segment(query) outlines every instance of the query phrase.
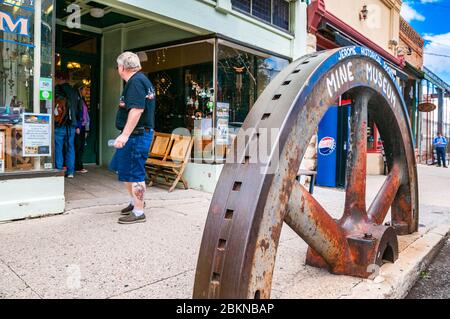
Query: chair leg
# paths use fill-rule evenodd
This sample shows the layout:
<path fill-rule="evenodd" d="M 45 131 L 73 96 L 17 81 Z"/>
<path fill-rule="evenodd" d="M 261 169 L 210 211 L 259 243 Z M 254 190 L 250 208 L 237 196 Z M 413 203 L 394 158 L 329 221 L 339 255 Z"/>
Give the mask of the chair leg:
<path fill-rule="evenodd" d="M 183 184 L 186 191 L 188 188 L 188 183 L 184 177 L 181 177 L 181 181 Z"/>
<path fill-rule="evenodd" d="M 147 171 L 146 169 L 146 174 L 145 183 L 147 186 L 151 186 L 152 179 L 151 177 L 151 173 L 149 169 Z"/>
<path fill-rule="evenodd" d="M 188 188 L 188 183 L 184 177 L 183 176 L 186 165 L 186 162 L 181 168 L 179 172 L 180 177 L 181 175 L 181 180 L 184 186 L 185 190 L 189 189 Z"/>
<path fill-rule="evenodd" d="M 181 173 L 176 171 L 175 169 L 172 170 L 176 173 L 176 177 L 170 189 L 169 188 L 169 192 L 172 192 L 175 188 L 182 177 Z"/>

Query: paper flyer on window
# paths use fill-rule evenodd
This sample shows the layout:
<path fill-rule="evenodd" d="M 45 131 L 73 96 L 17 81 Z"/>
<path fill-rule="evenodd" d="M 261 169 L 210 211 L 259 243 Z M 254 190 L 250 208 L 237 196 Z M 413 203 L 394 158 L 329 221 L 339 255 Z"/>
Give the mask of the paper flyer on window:
<path fill-rule="evenodd" d="M 216 145 L 228 145 L 229 143 L 229 103 L 225 103 L 219 102 L 217 104 L 217 130 Z"/>
<path fill-rule="evenodd" d="M 3 173 L 5 170 L 5 133 L 4 131 L 0 131 L 0 173 Z"/>
<path fill-rule="evenodd" d="M 23 120 L 23 157 L 51 156 L 51 114 L 25 113 Z"/>

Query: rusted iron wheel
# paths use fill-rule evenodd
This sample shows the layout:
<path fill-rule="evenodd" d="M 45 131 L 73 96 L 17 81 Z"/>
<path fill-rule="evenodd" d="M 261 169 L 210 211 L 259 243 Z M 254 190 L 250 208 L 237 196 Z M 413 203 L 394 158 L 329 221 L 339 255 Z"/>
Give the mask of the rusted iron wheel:
<path fill-rule="evenodd" d="M 236 139 L 222 172 L 211 203 L 199 255 L 193 297 L 198 298 L 270 298 L 272 278 L 279 239 L 284 221 L 300 235 L 310 246 L 307 257 L 307 264 L 327 268 L 334 273 L 367 277 L 370 273 L 369 266 L 382 263 L 383 259 L 394 261 L 397 255 L 397 234 L 408 234 L 417 230 L 418 222 L 417 174 L 411 132 L 404 103 L 390 69 L 382 59 L 370 50 L 358 47 L 326 51 L 305 56 L 289 65 L 267 87 L 253 107 Z M 351 148 L 348 159 L 346 197 L 344 214 L 340 220 L 333 220 L 326 211 L 295 179 L 308 145 L 327 109 L 345 92 L 353 98 Z M 367 210 L 365 198 L 366 184 L 367 113 L 373 118 L 383 138 L 389 173 L 379 193 Z M 269 151 L 264 161 L 259 158 L 266 142 L 263 136 L 269 130 Z M 384 218 L 391 207 L 392 226 L 383 225 Z"/>

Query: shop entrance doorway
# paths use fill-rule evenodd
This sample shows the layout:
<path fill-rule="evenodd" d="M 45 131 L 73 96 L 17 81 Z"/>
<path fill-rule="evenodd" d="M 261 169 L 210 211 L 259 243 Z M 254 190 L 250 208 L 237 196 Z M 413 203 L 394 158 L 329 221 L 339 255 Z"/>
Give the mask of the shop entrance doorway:
<path fill-rule="evenodd" d="M 90 121 L 86 128 L 86 140 L 84 154 L 82 159 L 84 164 L 99 164 L 99 89 L 100 91 L 99 80 L 100 76 L 99 72 L 100 66 L 99 56 L 100 46 L 100 35 L 89 33 L 78 30 L 70 30 L 58 27 L 57 31 L 55 71 L 62 71 L 68 74 L 69 78 L 69 84 L 76 88 L 84 84 L 88 89 L 85 99 L 88 104 Z"/>

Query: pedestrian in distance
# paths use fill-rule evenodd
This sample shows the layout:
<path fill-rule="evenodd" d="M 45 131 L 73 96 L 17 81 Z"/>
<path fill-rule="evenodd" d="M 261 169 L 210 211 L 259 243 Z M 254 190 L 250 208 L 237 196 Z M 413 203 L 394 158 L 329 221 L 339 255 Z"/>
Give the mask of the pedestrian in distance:
<path fill-rule="evenodd" d="M 442 166 L 447 169 L 446 160 L 447 140 L 444 136 L 442 136 L 441 132 L 437 132 L 437 137 L 434 138 L 433 144 L 435 148 L 437 157 L 438 167 L 441 167 L 441 160 L 442 162 Z"/>

